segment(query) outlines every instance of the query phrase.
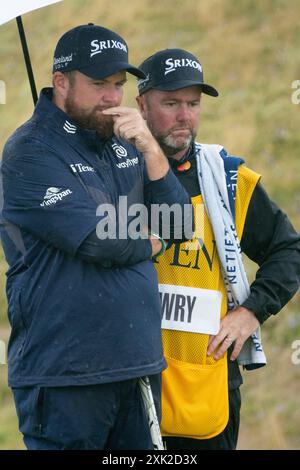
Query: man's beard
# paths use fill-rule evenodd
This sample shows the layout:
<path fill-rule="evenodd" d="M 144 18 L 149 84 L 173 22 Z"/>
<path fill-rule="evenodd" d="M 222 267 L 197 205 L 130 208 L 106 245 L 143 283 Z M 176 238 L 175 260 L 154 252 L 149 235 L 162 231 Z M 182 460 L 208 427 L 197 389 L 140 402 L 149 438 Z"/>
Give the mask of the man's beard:
<path fill-rule="evenodd" d="M 100 111 L 107 108 L 95 106 L 92 110 L 87 112 L 86 110 L 82 109 L 75 104 L 73 98 L 71 94 L 69 94 L 66 99 L 65 104 L 65 108 L 66 114 L 76 122 L 81 128 L 93 130 L 97 131 L 101 137 L 108 138 L 112 137 L 114 133 L 114 122 L 112 116 L 103 115 Z"/>
<path fill-rule="evenodd" d="M 190 132 L 189 134 L 183 141 L 179 146 L 176 142 L 176 139 L 170 134 L 166 135 L 168 136 L 156 135 L 154 133 L 154 136 L 158 142 L 164 152 L 166 156 L 170 157 L 185 149 L 188 149 L 191 143 L 195 138 L 196 134 L 191 131 Z"/>

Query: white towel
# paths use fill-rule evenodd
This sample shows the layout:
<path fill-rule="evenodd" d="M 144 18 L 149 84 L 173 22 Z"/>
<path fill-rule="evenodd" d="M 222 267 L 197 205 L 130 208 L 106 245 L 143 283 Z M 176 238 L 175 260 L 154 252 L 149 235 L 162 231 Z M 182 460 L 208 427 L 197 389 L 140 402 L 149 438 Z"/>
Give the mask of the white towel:
<path fill-rule="evenodd" d="M 222 273 L 227 291 L 228 301 L 228 309 L 231 309 L 243 303 L 248 297 L 250 293 L 250 289 L 242 259 L 240 244 L 236 231 L 235 224 L 231 213 L 226 182 L 224 163 L 223 159 L 220 154 L 223 149 L 221 145 L 196 144 L 195 145 L 199 183 L 203 200 L 207 214 L 211 222 L 216 241 L 217 249 L 222 269 Z M 238 357 L 238 363 L 248 369 L 254 369 L 262 366 L 266 364 L 266 357 L 262 348 L 260 327 L 246 340 Z"/>

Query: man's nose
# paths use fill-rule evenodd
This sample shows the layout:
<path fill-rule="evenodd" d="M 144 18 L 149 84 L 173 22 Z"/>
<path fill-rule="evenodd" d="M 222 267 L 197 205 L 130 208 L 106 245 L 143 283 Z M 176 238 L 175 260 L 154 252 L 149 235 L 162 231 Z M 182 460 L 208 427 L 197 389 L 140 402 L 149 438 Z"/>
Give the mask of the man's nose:
<path fill-rule="evenodd" d="M 104 93 L 102 97 L 102 100 L 107 104 L 109 104 L 113 106 L 119 104 L 120 98 L 120 90 L 113 86 L 110 86 L 106 88 Z"/>
<path fill-rule="evenodd" d="M 177 111 L 177 120 L 180 122 L 185 121 L 183 122 L 189 121 L 190 117 L 190 110 L 188 106 L 186 105 L 180 105 Z"/>

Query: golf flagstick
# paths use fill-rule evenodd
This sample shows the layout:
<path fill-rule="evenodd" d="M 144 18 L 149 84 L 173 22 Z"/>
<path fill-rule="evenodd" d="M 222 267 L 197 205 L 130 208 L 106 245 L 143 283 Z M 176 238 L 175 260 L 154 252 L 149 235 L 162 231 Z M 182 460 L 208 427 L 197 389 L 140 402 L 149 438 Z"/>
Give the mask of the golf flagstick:
<path fill-rule="evenodd" d="M 139 384 L 143 401 L 145 408 L 149 426 L 152 440 L 153 444 L 154 450 L 164 450 L 164 447 L 160 431 L 160 428 L 157 416 L 150 384 L 149 378 L 146 376 L 139 378 Z"/>

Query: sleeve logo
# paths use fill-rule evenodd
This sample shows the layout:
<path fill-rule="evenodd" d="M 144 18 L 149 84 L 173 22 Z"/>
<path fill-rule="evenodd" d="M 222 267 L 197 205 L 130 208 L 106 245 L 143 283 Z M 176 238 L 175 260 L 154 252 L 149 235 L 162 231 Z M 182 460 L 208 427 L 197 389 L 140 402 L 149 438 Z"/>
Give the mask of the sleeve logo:
<path fill-rule="evenodd" d="M 46 191 L 43 202 L 39 204 L 41 207 L 50 206 L 55 204 L 59 201 L 60 201 L 65 197 L 71 194 L 72 194 L 72 190 L 68 189 L 62 191 L 61 188 L 53 187 L 49 187 Z"/>

